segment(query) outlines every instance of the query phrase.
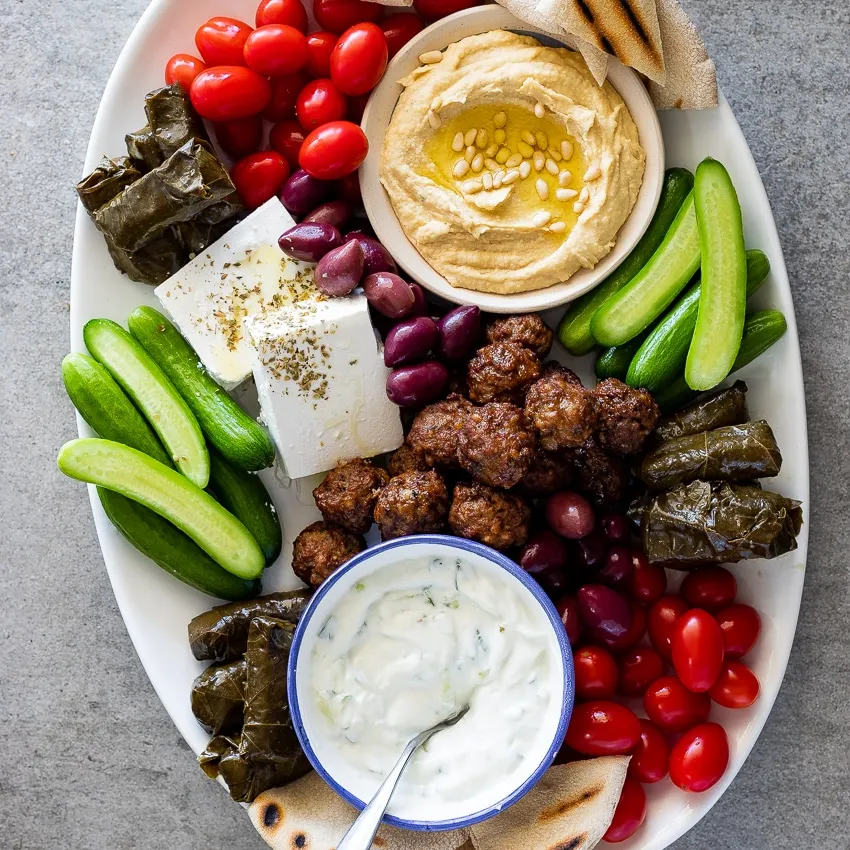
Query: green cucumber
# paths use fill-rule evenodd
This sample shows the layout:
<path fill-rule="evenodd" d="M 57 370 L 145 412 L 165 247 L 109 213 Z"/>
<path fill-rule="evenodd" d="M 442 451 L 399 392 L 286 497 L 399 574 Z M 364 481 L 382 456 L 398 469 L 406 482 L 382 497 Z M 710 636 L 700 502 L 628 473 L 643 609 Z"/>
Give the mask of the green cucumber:
<path fill-rule="evenodd" d="M 621 345 L 638 335 L 663 313 L 700 267 L 700 246 L 693 192 L 690 192 L 661 244 L 641 270 L 621 289 L 605 301 L 591 319 L 591 332 L 598 343 L 605 346 Z"/>
<path fill-rule="evenodd" d="M 211 468 L 210 483 L 220 503 L 243 523 L 257 541 L 264 554 L 266 566 L 270 566 L 279 556 L 282 546 L 282 531 L 279 519 L 271 499 L 258 475 L 237 469 L 215 454 L 211 453 Z"/>
<path fill-rule="evenodd" d="M 642 334 L 622 345 L 605 348 L 600 350 L 596 358 L 594 368 L 596 377 L 600 380 L 613 377 L 624 381 L 632 359 L 646 337 Z"/>
<path fill-rule="evenodd" d="M 87 355 L 79 353 L 70 353 L 62 360 L 62 377 L 68 395 L 81 416 L 100 437 L 123 443 L 139 450 L 168 466 L 174 466 L 147 422 L 109 373 L 101 364 Z"/>
<path fill-rule="evenodd" d="M 557 333 L 560 342 L 572 355 L 579 356 L 589 352 L 597 345 L 590 328 L 592 317 L 607 299 L 618 291 L 636 275 L 662 242 L 682 204 L 693 187 L 694 178 L 690 171 L 683 168 L 671 168 L 666 171 L 657 208 L 647 230 L 627 257 L 603 282 L 571 304 L 560 322 Z"/>
<path fill-rule="evenodd" d="M 98 439 L 77 439 L 65 444 L 60 450 L 57 461 L 60 470 L 70 477 L 111 490 L 140 503 L 171 522 L 188 536 L 214 560 L 229 572 L 244 579 L 255 579 L 261 575 L 265 565 L 263 553 L 247 528 L 210 496 L 182 475 L 137 450 L 113 441 Z"/>
<path fill-rule="evenodd" d="M 129 316 L 128 325 L 131 333 L 175 386 L 194 414 L 211 445 L 228 461 L 239 469 L 251 471 L 269 467 L 274 463 L 275 449 L 267 431 L 241 409 L 207 372 L 196 354 L 169 320 L 159 312 L 149 307 L 140 307 Z"/>
<path fill-rule="evenodd" d="M 626 383 L 633 387 L 642 387 L 653 393 L 662 389 L 684 372 L 688 351 L 696 323 L 701 289 L 700 280 L 690 286 L 673 307 L 654 328 L 635 354 L 628 369 Z M 758 250 L 746 251 L 747 279 L 747 298 L 755 293 L 766 278 L 770 267 L 766 255 Z"/>
<path fill-rule="evenodd" d="M 84 341 L 91 354 L 104 366 L 141 411 L 158 435 L 179 471 L 200 488 L 207 486 L 209 475 L 209 456 L 200 426 L 188 406 L 168 379 L 136 340 L 118 324 L 108 319 L 94 319 L 86 323 L 83 330 Z"/>

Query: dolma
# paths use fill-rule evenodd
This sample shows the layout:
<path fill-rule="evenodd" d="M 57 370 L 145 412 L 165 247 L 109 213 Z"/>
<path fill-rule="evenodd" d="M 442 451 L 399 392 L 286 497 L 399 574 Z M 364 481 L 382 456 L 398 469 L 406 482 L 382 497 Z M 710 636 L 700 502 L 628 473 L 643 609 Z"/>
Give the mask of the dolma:
<path fill-rule="evenodd" d="M 147 127 L 150 131 L 160 152 L 163 161 L 192 139 L 201 140 L 211 147 L 209 137 L 199 116 L 195 111 L 187 94 L 179 82 L 148 93 L 145 98 L 145 111 L 148 122 Z"/>
<path fill-rule="evenodd" d="M 91 217 L 94 212 L 111 200 L 128 186 L 140 178 L 142 174 L 128 157 L 120 157 L 113 159 L 104 156 L 101 161 L 93 171 L 76 185 L 76 190 L 83 206 Z"/>
<path fill-rule="evenodd" d="M 682 437 L 726 426 L 744 423 L 749 419 L 746 396 L 748 386 L 742 381 L 736 381 L 732 387 L 713 394 L 697 401 L 674 414 L 661 420 L 655 432 L 655 439 L 661 441 Z"/>
<path fill-rule="evenodd" d="M 294 772 L 284 764 L 252 761 L 248 761 L 236 753 L 228 753 L 221 757 L 218 763 L 219 774 L 226 783 L 231 796 L 235 801 L 249 803 L 266 790 L 284 785 L 297 779 L 309 772 L 309 763 L 303 756 L 298 771 Z"/>
<path fill-rule="evenodd" d="M 296 625 L 308 603 L 312 592 L 305 589 L 272 593 L 248 601 L 222 604 L 195 617 L 188 625 L 188 634 L 191 651 L 196 659 L 220 662 L 240 659 L 247 649 L 249 627 L 252 620 L 257 617 L 268 617 Z"/>
<path fill-rule="evenodd" d="M 237 733 L 242 729 L 246 679 L 246 662 L 242 659 L 209 667 L 195 679 L 191 693 L 191 708 L 198 722 L 209 732 L 214 735 L 225 733 Z"/>
<path fill-rule="evenodd" d="M 741 485 L 722 482 L 694 481 L 655 495 L 648 503 L 635 506 L 640 518 L 643 548 L 650 562 L 675 569 L 688 570 L 710 564 L 732 563 L 753 558 L 773 558 L 797 548 L 796 539 L 802 525 L 802 511 L 799 502 L 752 485 Z"/>
<path fill-rule="evenodd" d="M 180 235 L 174 229 L 170 228 L 162 234 L 134 252 L 120 249 L 111 244 L 110 239 L 106 239 L 107 248 L 115 266 L 132 280 L 155 285 L 165 281 L 189 261 L 189 253 Z"/>
<path fill-rule="evenodd" d="M 164 162 L 167 157 L 162 152 L 152 128 L 146 124 L 142 129 L 125 134 L 125 145 L 129 155 L 140 170 L 146 173 L 156 168 Z"/>
<path fill-rule="evenodd" d="M 239 736 L 216 735 L 210 739 L 205 749 L 198 757 L 199 766 L 210 779 L 218 779 L 220 763 L 224 757 L 238 753 L 239 741 Z"/>

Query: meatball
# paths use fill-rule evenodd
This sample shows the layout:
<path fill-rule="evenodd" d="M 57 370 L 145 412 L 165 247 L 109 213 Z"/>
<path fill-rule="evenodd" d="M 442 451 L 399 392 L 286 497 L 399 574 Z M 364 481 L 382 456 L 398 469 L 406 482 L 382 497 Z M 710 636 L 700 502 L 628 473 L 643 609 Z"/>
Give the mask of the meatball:
<path fill-rule="evenodd" d="M 312 491 L 317 506 L 326 521 L 334 523 L 351 532 L 362 534 L 366 533 L 372 525 L 374 508 L 379 490 L 388 482 L 389 474 L 361 457 L 341 464 L 329 472 L 322 483 Z"/>
<path fill-rule="evenodd" d="M 543 376 L 530 387 L 526 395 L 525 411 L 538 433 L 541 447 L 549 451 L 579 447 L 592 435 L 595 422 L 595 410 L 593 397 L 570 370 L 561 367 L 546 370 Z"/>
<path fill-rule="evenodd" d="M 570 452 L 569 456 L 575 468 L 579 486 L 597 506 L 604 506 L 619 502 L 626 496 L 629 479 L 629 472 L 622 458 L 605 452 L 592 437 L 580 448 Z"/>
<path fill-rule="evenodd" d="M 617 378 L 608 378 L 597 384 L 592 393 L 597 415 L 597 439 L 602 447 L 622 455 L 630 455 L 639 452 L 656 426 L 660 417 L 659 409 L 648 390 L 631 388 Z"/>
<path fill-rule="evenodd" d="M 532 351 L 542 360 L 550 353 L 553 342 L 553 332 L 536 313 L 535 314 L 514 315 L 496 319 L 486 327 L 486 338 L 488 343 L 505 342 L 515 342 Z"/>
<path fill-rule="evenodd" d="M 366 545 L 362 536 L 350 532 L 330 522 L 317 521 L 305 528 L 294 540 L 293 547 L 292 568 L 296 575 L 307 584 L 316 588 L 338 568 L 355 555 L 365 549 Z"/>
<path fill-rule="evenodd" d="M 459 536 L 475 540 L 500 550 L 524 545 L 528 537 L 531 512 L 529 506 L 520 498 L 477 482 L 458 484 L 455 488 L 449 516 L 449 526 L 453 533 Z"/>
<path fill-rule="evenodd" d="M 444 529 L 449 503 L 448 490 L 442 477 L 434 469 L 426 472 L 405 472 L 392 478 L 379 494 L 375 510 L 375 520 L 381 531 L 382 539 L 387 540 L 414 534 L 439 532 Z"/>
<path fill-rule="evenodd" d="M 467 378 L 470 398 L 475 402 L 484 403 L 495 401 L 522 404 L 525 391 L 540 375 L 540 361 L 534 353 L 515 342 L 498 342 L 486 346 L 478 350 L 467 366 Z"/>
<path fill-rule="evenodd" d="M 430 470 L 431 466 L 425 462 L 424 458 L 406 442 L 388 457 L 387 466 L 390 476 L 396 476 L 404 472 L 422 472 Z"/>
<path fill-rule="evenodd" d="M 461 466 L 477 480 L 495 487 L 510 488 L 517 484 L 529 470 L 536 452 L 536 438 L 529 421 L 521 409 L 512 404 L 494 402 L 472 410 L 466 418 L 458 440 L 458 459 Z"/>
<path fill-rule="evenodd" d="M 572 467 L 568 461 L 558 454 L 539 450 L 535 456 L 528 471 L 518 485 L 520 489 L 524 494 L 534 498 L 549 495 L 559 490 L 567 488 L 572 482 Z"/>
<path fill-rule="evenodd" d="M 430 467 L 439 465 L 453 467 L 458 466 L 457 455 L 458 434 L 468 414 L 474 407 L 470 402 L 459 396 L 452 396 L 447 399 L 430 405 L 422 409 L 415 418 L 407 437 L 407 441 L 413 450 L 419 453 Z"/>

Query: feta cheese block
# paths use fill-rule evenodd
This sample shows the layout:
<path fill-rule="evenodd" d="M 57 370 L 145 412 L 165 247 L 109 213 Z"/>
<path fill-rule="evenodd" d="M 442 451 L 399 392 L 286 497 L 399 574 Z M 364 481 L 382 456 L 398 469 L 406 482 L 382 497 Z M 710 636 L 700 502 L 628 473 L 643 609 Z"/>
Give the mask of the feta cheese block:
<path fill-rule="evenodd" d="M 298 478 L 329 470 L 340 461 L 360 457 L 369 457 L 398 448 L 404 440 L 399 410 L 386 396 L 387 370 L 371 324 L 365 296 L 357 292 L 349 296 L 296 304 L 290 308 L 248 317 L 245 321 L 246 334 L 254 349 L 253 371 L 264 421 L 270 431 L 288 477 Z"/>
<path fill-rule="evenodd" d="M 301 301 L 324 297 L 313 285 L 313 264 L 300 262 L 286 257 L 277 246 L 280 235 L 294 225 L 294 221 L 278 199 L 274 196 L 228 232 L 155 290 L 156 296 L 213 378 L 226 389 L 234 389 L 251 374 L 252 352 L 244 335 L 243 321 L 246 316 L 256 316 Z"/>

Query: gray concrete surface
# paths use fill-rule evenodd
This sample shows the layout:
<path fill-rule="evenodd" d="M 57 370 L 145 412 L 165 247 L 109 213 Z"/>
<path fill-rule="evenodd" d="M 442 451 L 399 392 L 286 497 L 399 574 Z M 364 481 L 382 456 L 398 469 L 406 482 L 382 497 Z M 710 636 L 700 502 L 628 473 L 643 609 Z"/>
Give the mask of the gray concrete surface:
<path fill-rule="evenodd" d="M 0 328 L 3 365 L 0 383 L 0 734 L 0 847 L 10 850 L 201 850 L 257 850 L 261 845 L 239 808 L 202 776 L 148 683 L 123 627 L 104 571 L 84 491 L 62 479 L 53 466 L 56 450 L 75 433 L 71 407 L 60 388 L 59 363 L 68 346 L 69 273 L 75 200 L 71 187 L 78 177 L 91 124 L 107 75 L 146 0 L 6 1 L 0 5 L 0 198 Z M 850 709 L 848 705 L 848 479 L 848 381 L 850 166 L 848 95 L 850 88 L 850 11 L 845 0 L 686 0 L 719 68 L 720 79 L 754 152 L 775 212 L 795 294 L 807 388 L 812 458 L 811 549 L 800 627 L 783 690 L 754 752 L 722 802 L 677 846 L 682 850 L 762 850 L 797 847 L 844 850 L 850 845 Z"/>

